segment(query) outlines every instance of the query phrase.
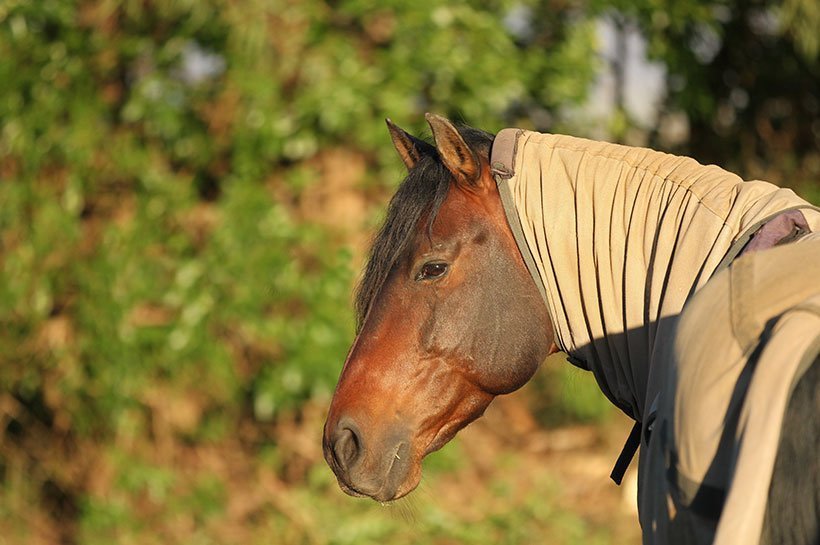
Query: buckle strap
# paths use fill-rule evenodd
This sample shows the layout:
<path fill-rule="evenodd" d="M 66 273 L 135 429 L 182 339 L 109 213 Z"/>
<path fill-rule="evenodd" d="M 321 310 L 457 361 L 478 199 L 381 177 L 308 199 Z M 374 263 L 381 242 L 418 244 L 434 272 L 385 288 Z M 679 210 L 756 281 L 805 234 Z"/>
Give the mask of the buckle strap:
<path fill-rule="evenodd" d="M 636 421 L 628 436 L 620 454 L 617 459 L 609 477 L 614 481 L 616 485 L 620 485 L 625 474 L 640 445 L 642 424 Z"/>

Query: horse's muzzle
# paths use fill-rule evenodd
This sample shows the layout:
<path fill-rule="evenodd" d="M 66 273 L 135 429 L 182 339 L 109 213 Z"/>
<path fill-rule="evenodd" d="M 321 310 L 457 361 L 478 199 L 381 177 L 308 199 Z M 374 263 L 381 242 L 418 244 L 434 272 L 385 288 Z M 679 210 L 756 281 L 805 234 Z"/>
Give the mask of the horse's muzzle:
<path fill-rule="evenodd" d="M 373 438 L 366 439 L 354 419 L 343 417 L 334 425 L 326 424 L 323 442 L 324 457 L 337 477 L 339 484 L 343 491 L 353 496 L 370 497 L 378 501 L 387 501 L 394 500 L 412 490 L 412 486 L 406 490 L 402 486 L 407 478 L 411 465 L 411 452 L 406 435 L 402 433 L 394 433 L 380 441 Z"/>

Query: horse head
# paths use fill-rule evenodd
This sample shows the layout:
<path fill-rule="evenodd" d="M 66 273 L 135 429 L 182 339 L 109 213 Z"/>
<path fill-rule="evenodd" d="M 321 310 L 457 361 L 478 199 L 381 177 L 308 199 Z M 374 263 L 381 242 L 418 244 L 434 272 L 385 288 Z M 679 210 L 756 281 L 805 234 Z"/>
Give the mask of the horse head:
<path fill-rule="evenodd" d="M 427 114 L 436 146 L 415 138 L 387 120 L 391 138 L 409 173 L 392 199 L 384 225 L 375 240 L 357 296 L 358 331 L 341 373 L 324 429 L 324 455 L 345 493 L 386 501 L 401 498 L 416 487 L 421 477 L 421 459 L 445 444 L 461 429 L 481 415 L 495 396 L 511 392 L 527 382 L 552 348 L 553 332 L 544 302 L 524 263 L 506 218 L 489 162 L 493 136 L 474 129 L 455 126 L 443 117 Z"/>

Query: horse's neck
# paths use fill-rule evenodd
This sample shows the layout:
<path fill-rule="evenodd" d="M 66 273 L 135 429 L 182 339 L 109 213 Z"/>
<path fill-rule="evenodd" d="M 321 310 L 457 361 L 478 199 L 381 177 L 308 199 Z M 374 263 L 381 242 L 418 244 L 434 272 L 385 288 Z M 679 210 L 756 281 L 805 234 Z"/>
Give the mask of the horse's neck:
<path fill-rule="evenodd" d="M 636 419 L 642 416 L 655 349 L 670 333 L 669 321 L 679 313 L 687 299 L 711 277 L 739 232 L 766 210 L 783 205 L 775 200 L 764 206 L 758 202 L 777 188 L 763 182 L 746 184 L 740 189 L 741 178 L 715 167 L 704 167 L 691 159 L 650 151 L 556 135 L 525 133 L 518 139 L 514 174 L 508 183 L 526 242 L 546 291 L 546 299 L 559 344 L 578 364 L 593 371 L 605 395 Z"/>

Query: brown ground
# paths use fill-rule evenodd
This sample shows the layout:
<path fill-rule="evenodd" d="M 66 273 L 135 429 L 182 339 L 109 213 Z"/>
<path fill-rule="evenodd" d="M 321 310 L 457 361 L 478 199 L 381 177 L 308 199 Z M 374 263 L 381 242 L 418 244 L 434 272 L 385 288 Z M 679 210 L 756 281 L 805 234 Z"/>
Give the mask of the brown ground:
<path fill-rule="evenodd" d="M 499 459 L 512 450 L 518 458 L 515 480 L 523 493 L 529 492 L 542 474 L 556 480 L 561 509 L 572 511 L 595 526 L 611 529 L 612 543 L 640 543 L 640 531 L 637 519 L 637 456 L 620 486 L 616 486 L 609 478 L 609 474 L 633 423 L 628 417 L 614 410 L 609 422 L 604 425 L 577 425 L 548 429 L 539 426 L 529 412 L 527 398 L 531 393 L 525 388 L 522 392 L 496 399 L 483 418 L 461 432 L 460 437 L 465 452 L 478 470 L 474 478 L 467 480 L 474 486 L 481 486 L 496 470 Z M 457 486 L 463 486 L 466 481 L 460 481 Z"/>

